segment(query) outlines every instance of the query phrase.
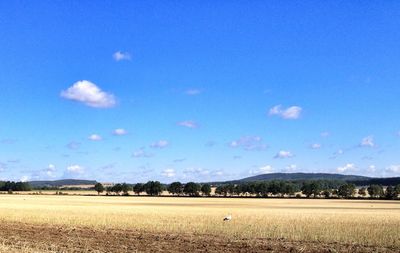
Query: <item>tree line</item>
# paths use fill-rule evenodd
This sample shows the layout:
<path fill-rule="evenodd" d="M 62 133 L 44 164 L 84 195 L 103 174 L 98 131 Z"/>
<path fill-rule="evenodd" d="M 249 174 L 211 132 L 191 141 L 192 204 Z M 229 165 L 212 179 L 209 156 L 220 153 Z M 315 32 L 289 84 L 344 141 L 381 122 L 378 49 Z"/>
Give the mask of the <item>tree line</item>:
<path fill-rule="evenodd" d="M 32 189 L 29 183 L 25 182 L 4 181 L 3 181 L 0 181 L 0 191 L 6 191 L 10 192 L 15 191 L 28 191 L 32 190 Z"/>
<path fill-rule="evenodd" d="M 385 199 L 397 199 L 400 194 L 400 183 L 396 186 L 389 186 L 385 188 L 381 185 L 375 184 L 357 189 L 353 183 L 349 183 L 332 180 L 310 180 L 308 181 L 271 181 L 249 182 L 234 184 L 222 184 L 217 186 L 215 190 L 215 196 L 230 197 L 239 196 L 243 197 L 247 196 L 264 197 L 302 197 L 301 193 L 308 198 L 354 198 L 357 193 L 361 197 L 366 197 L 368 193 L 370 198 Z M 144 192 L 148 195 L 153 196 L 159 196 L 164 190 L 175 196 L 211 196 L 211 185 L 206 183 L 202 184 L 191 182 L 186 183 L 176 182 L 166 185 L 162 184 L 158 181 L 148 181 L 147 183 L 127 184 L 126 183 L 105 187 L 101 183 L 97 183 L 94 188 L 99 194 L 105 191 L 107 195 L 129 195 L 130 190 L 139 195 Z"/>

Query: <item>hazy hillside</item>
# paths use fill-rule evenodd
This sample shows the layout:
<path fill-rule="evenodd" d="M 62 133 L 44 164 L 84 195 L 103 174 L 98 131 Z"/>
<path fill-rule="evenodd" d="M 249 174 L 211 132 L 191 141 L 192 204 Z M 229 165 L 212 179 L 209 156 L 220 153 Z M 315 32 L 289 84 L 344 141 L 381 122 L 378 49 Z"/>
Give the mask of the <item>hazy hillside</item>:
<path fill-rule="evenodd" d="M 238 180 L 244 182 L 255 181 L 259 181 L 282 180 L 333 180 L 354 181 L 358 181 L 371 179 L 368 177 L 353 175 L 332 174 L 326 173 L 271 173 L 269 174 L 264 174 L 245 178 Z"/>
<path fill-rule="evenodd" d="M 97 183 L 97 181 L 93 180 L 88 180 L 70 179 L 62 179 L 64 180 L 45 181 L 30 181 L 29 184 L 33 187 L 45 187 L 43 186 L 52 187 L 57 187 L 65 185 L 73 186 L 74 185 L 93 185 Z"/>

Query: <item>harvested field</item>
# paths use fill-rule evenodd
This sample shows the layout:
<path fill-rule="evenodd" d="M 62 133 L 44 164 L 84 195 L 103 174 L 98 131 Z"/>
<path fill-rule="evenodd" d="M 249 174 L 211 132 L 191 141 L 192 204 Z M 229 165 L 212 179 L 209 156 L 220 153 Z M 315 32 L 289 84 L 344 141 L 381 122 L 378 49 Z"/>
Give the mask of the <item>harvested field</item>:
<path fill-rule="evenodd" d="M 0 221 L 0 252 L 147 252 L 155 251 L 184 252 L 198 251 L 203 252 L 331 252 L 398 252 L 400 248 L 400 203 L 396 201 L 367 201 L 295 199 L 233 199 L 211 198 L 165 198 L 143 197 L 65 196 L 19 195 L 0 195 Z M 233 218 L 231 222 L 222 222 L 222 218 L 230 212 Z"/>

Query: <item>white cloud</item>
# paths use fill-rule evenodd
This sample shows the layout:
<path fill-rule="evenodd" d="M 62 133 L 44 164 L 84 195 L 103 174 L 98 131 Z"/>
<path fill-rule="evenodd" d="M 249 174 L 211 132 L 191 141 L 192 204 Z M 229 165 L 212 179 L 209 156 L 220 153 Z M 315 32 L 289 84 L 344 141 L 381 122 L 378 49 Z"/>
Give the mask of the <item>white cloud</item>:
<path fill-rule="evenodd" d="M 50 177 L 54 177 L 54 173 L 56 170 L 56 169 L 55 165 L 51 164 L 49 164 L 47 168 L 45 170 L 46 175 Z"/>
<path fill-rule="evenodd" d="M 81 143 L 74 141 L 71 142 L 66 145 L 67 148 L 72 149 L 78 149 L 80 147 Z"/>
<path fill-rule="evenodd" d="M 89 136 L 88 139 L 92 141 L 98 141 L 102 140 L 102 137 L 99 135 L 97 134 L 93 134 Z"/>
<path fill-rule="evenodd" d="M 144 149 L 140 149 L 138 150 L 134 152 L 133 151 L 132 157 L 139 158 L 146 158 L 151 157 L 154 155 L 150 153 L 147 153 Z"/>
<path fill-rule="evenodd" d="M 27 176 L 22 176 L 20 180 L 21 182 L 25 182 L 29 181 L 29 177 Z"/>
<path fill-rule="evenodd" d="M 202 168 L 187 168 L 183 170 L 183 173 L 186 174 L 195 174 L 205 176 L 205 175 L 209 175 L 210 173 L 210 171 Z"/>
<path fill-rule="evenodd" d="M 128 52 L 124 52 L 118 51 L 113 54 L 113 57 L 116 62 L 117 61 L 127 60 L 131 60 L 131 56 Z"/>
<path fill-rule="evenodd" d="M 269 110 L 269 115 L 273 116 L 275 115 L 280 117 L 284 119 L 297 119 L 301 116 L 302 108 L 298 106 L 292 106 L 285 109 L 280 105 L 276 105 Z"/>
<path fill-rule="evenodd" d="M 83 174 L 84 172 L 84 168 L 82 166 L 78 165 L 72 165 L 67 167 L 67 172 L 73 174 Z"/>
<path fill-rule="evenodd" d="M 177 125 L 189 128 L 198 128 L 199 125 L 197 125 L 199 124 L 193 121 L 188 120 L 186 121 L 182 121 L 177 123 Z"/>
<path fill-rule="evenodd" d="M 274 157 L 275 158 L 281 158 L 281 159 L 293 157 L 294 155 L 289 151 L 282 150 L 278 152 Z"/>
<path fill-rule="evenodd" d="M 376 172 L 376 166 L 374 165 L 369 165 L 367 170 L 369 173 L 373 173 Z"/>
<path fill-rule="evenodd" d="M 91 82 L 86 80 L 82 80 L 75 83 L 70 87 L 66 90 L 61 92 L 61 97 L 71 100 L 81 102 L 88 106 L 98 108 L 108 108 L 116 106 L 116 100 L 113 94 L 108 93 L 103 91 L 95 84 Z"/>
<path fill-rule="evenodd" d="M 355 169 L 355 165 L 352 163 L 347 163 L 347 164 L 341 167 L 338 167 L 337 170 L 336 168 L 337 172 L 344 173 L 344 172 L 351 171 Z"/>
<path fill-rule="evenodd" d="M 224 174 L 223 171 L 217 171 L 213 173 L 213 175 L 218 176 L 222 176 Z"/>
<path fill-rule="evenodd" d="M 326 131 L 325 132 L 321 132 L 320 135 L 322 137 L 326 137 L 330 136 L 330 133 Z"/>
<path fill-rule="evenodd" d="M 173 169 L 165 169 L 161 174 L 165 177 L 170 178 L 175 176 L 176 174 L 175 170 Z"/>
<path fill-rule="evenodd" d="M 192 95 L 197 95 L 201 93 L 201 90 L 197 89 L 189 89 L 185 91 L 185 94 L 187 95 L 194 96 Z"/>
<path fill-rule="evenodd" d="M 387 172 L 393 173 L 397 174 L 400 173 L 400 164 L 398 165 L 391 165 L 388 167 L 386 169 Z"/>
<path fill-rule="evenodd" d="M 118 128 L 113 131 L 113 135 L 119 135 L 117 136 L 126 135 L 128 133 L 125 129 L 119 128 Z"/>
<path fill-rule="evenodd" d="M 361 141 L 359 145 L 362 147 L 374 147 L 375 145 L 373 136 L 366 136 L 368 137 L 364 137 Z"/>
<path fill-rule="evenodd" d="M 319 149 L 323 146 L 322 145 L 318 143 L 315 143 L 309 146 L 311 147 L 309 148 L 314 149 Z"/>
<path fill-rule="evenodd" d="M 400 136 L 400 129 L 396 134 L 399 138 Z"/>
<path fill-rule="evenodd" d="M 266 174 L 274 172 L 274 168 L 270 165 L 266 165 L 259 168 L 255 170 L 251 170 L 250 169 L 249 174 L 253 175 Z"/>
<path fill-rule="evenodd" d="M 231 141 L 229 144 L 230 147 L 235 148 L 243 148 L 244 150 L 251 151 L 256 151 L 263 150 L 267 148 L 267 145 L 263 143 L 262 138 L 258 136 L 243 136 L 237 140 Z"/>
<path fill-rule="evenodd" d="M 298 167 L 297 166 L 296 164 L 291 164 L 285 167 L 286 171 L 291 172 L 296 171 Z"/>
<path fill-rule="evenodd" d="M 160 140 L 151 144 L 150 145 L 151 148 L 164 148 L 168 146 L 169 144 L 169 142 L 165 140 Z"/>

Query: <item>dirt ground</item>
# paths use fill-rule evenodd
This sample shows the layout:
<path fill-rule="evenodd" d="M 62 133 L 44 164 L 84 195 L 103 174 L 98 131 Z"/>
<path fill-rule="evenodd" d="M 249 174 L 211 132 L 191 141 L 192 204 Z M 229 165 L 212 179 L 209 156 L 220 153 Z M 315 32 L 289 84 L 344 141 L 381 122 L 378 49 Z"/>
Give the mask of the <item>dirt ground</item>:
<path fill-rule="evenodd" d="M 276 239 L 260 238 L 249 240 L 230 240 L 213 236 L 187 234 L 183 232 L 180 234 L 156 234 L 134 230 L 95 230 L 91 228 L 79 227 L 61 227 L 49 225 L 43 225 L 12 222 L 2 222 L 0 225 L 0 245 L 7 249 L 7 252 L 399 252 L 399 249 L 368 247 L 361 245 L 349 245 L 337 243 L 333 243 L 329 244 L 316 242 L 306 242 L 288 241 Z"/>

